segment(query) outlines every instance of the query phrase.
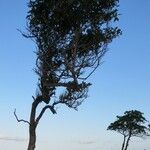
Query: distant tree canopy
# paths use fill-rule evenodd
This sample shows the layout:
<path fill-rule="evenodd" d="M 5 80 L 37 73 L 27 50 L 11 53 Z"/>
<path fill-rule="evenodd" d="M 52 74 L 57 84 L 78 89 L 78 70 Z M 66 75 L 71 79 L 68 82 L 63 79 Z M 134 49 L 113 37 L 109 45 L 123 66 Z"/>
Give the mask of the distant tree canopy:
<path fill-rule="evenodd" d="M 36 54 L 37 55 L 35 71 L 38 76 L 38 86 L 36 95 L 32 104 L 30 118 L 29 122 L 25 121 L 29 124 L 29 141 L 28 150 L 34 150 L 36 141 L 36 128 L 45 111 L 48 109 L 55 115 L 56 111 L 55 106 L 59 104 L 64 104 L 71 108 L 77 109 L 77 108 L 87 96 L 88 88 L 91 84 L 85 80 L 95 71 L 95 70 L 100 64 L 102 58 L 107 50 L 107 45 L 112 42 L 112 40 L 120 35 L 121 33 L 120 29 L 111 23 L 118 21 L 118 0 L 30 0 L 28 5 L 29 7 L 29 11 L 27 17 L 27 27 L 28 33 L 23 35 L 28 38 L 30 38 L 35 41 L 37 47 Z M 43 102 L 45 105 L 38 114 L 37 109 L 38 105 Z"/>
<path fill-rule="evenodd" d="M 109 125 L 107 129 L 109 130 L 113 130 L 118 132 L 119 133 L 123 135 L 124 139 L 122 145 L 122 149 L 120 150 L 127 150 L 129 144 L 130 138 L 134 136 L 137 137 L 141 137 L 148 136 L 150 135 L 150 131 L 148 126 L 145 125 L 147 121 L 143 115 L 143 113 L 137 110 L 132 110 L 130 111 L 126 111 L 123 116 L 117 116 L 117 120 Z"/>

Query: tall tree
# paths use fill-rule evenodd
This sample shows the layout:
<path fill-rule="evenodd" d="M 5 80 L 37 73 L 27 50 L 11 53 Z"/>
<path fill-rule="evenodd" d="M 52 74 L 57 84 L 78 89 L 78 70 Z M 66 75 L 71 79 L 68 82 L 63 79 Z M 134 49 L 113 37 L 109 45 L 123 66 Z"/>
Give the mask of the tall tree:
<path fill-rule="evenodd" d="M 121 150 L 127 150 L 131 137 L 141 137 L 148 136 L 150 135 L 149 132 L 149 127 L 145 125 L 147 121 L 143 115 L 143 113 L 137 110 L 132 110 L 130 111 L 126 111 L 123 116 L 117 116 L 117 120 L 109 125 L 107 129 L 110 130 L 116 131 L 121 134 L 123 135 L 123 141 Z"/>
<path fill-rule="evenodd" d="M 118 0 L 48 0 L 30 0 L 29 5 L 29 11 L 27 17 L 27 28 L 28 32 L 25 37 L 33 39 L 37 45 L 37 49 L 36 53 L 37 57 L 35 71 L 38 76 L 38 86 L 36 95 L 33 97 L 33 101 L 31 109 L 30 120 L 26 121 L 29 125 L 29 141 L 28 150 L 34 150 L 36 141 L 36 130 L 37 126 L 45 111 L 48 109 L 54 114 L 56 114 L 55 106 L 61 104 L 65 105 L 71 108 L 76 109 L 83 101 L 87 97 L 88 87 L 92 84 L 86 81 L 88 78 L 95 70 L 100 64 L 102 58 L 107 50 L 107 45 L 112 42 L 112 40 L 121 34 L 120 29 L 111 23 L 118 21 Z M 45 105 L 39 113 L 37 113 L 37 108 L 40 103 L 44 103 Z M 18 121 L 24 121 L 18 119 L 14 111 L 16 117 Z M 61 88 L 62 93 L 58 92 Z"/>

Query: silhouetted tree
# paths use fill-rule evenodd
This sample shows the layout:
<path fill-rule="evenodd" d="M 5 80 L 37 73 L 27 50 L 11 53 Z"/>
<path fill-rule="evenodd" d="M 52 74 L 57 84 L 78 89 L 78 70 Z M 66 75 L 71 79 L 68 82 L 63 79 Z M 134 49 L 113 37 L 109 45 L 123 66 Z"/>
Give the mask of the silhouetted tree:
<path fill-rule="evenodd" d="M 145 125 L 147 121 L 143 115 L 143 113 L 137 110 L 132 110 L 130 111 L 126 111 L 123 116 L 117 116 L 117 120 L 109 125 L 107 129 L 109 130 L 113 130 L 118 132 L 118 133 L 122 134 L 124 139 L 123 140 L 122 146 L 121 150 L 127 150 L 131 137 L 141 137 L 148 136 L 150 135 L 149 132 L 149 127 L 148 127 Z"/>
<path fill-rule="evenodd" d="M 36 141 L 36 130 L 37 126 L 45 111 L 48 109 L 54 114 L 56 114 L 55 105 L 63 104 L 71 108 L 76 109 L 83 101 L 87 96 L 88 88 L 91 84 L 86 81 L 99 65 L 102 58 L 107 50 L 107 45 L 115 38 L 121 34 L 120 29 L 110 24 L 118 20 L 118 0 L 48 0 L 30 0 L 29 5 L 29 10 L 27 18 L 27 25 L 28 33 L 23 35 L 34 40 L 37 46 L 36 56 L 37 56 L 35 72 L 37 73 L 38 77 L 38 87 L 36 96 L 33 97 L 33 101 L 31 111 L 30 119 L 28 123 L 29 125 L 29 141 L 28 150 L 34 150 Z M 37 115 L 37 108 L 40 103 L 44 103 L 45 105 Z M 17 117 L 15 111 L 14 113 L 18 121 L 20 121 Z M 57 91 L 61 88 L 62 93 Z"/>

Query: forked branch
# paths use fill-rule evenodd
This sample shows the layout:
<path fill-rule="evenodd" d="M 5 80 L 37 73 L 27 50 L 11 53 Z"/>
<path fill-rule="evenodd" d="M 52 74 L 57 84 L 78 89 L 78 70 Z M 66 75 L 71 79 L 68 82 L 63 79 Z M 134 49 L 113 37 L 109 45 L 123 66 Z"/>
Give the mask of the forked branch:
<path fill-rule="evenodd" d="M 50 111 L 54 114 L 56 114 L 56 112 L 53 106 L 47 105 L 44 107 L 43 108 L 40 113 L 36 120 L 37 125 L 40 119 L 41 119 L 43 115 L 46 110 L 46 109 L 50 109 Z"/>

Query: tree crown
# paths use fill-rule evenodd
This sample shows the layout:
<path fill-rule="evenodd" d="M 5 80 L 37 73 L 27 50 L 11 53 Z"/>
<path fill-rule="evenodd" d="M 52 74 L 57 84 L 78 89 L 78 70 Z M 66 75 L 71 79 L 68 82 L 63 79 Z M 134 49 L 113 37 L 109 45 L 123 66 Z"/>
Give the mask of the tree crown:
<path fill-rule="evenodd" d="M 35 72 L 39 75 L 38 92 L 37 97 L 39 97 L 40 101 L 43 101 L 48 104 L 53 98 L 52 97 L 56 98 L 57 88 L 62 87 L 64 92 L 58 96 L 59 100 L 55 101 L 55 99 L 52 104 L 63 103 L 72 108 L 77 108 L 78 104 L 79 106 L 83 100 L 83 99 L 87 97 L 87 91 L 90 84 L 85 81 L 94 71 L 100 64 L 101 59 L 107 50 L 107 45 L 115 38 L 121 34 L 121 30 L 116 27 L 111 25 L 112 22 L 118 21 L 118 0 L 51 0 L 30 0 L 29 5 L 30 10 L 29 10 L 27 18 L 28 30 L 29 31 L 27 37 L 34 39 L 37 45 L 37 58 Z"/>
<path fill-rule="evenodd" d="M 149 129 L 145 124 L 147 121 L 143 115 L 143 113 L 137 110 L 133 110 L 129 111 L 126 111 L 123 116 L 117 116 L 117 120 L 109 125 L 107 129 L 109 130 L 113 130 L 118 132 L 124 135 L 125 136 L 130 136 L 128 135 L 135 136 L 140 136 L 140 137 L 144 136 L 148 136 L 149 134 Z"/>

